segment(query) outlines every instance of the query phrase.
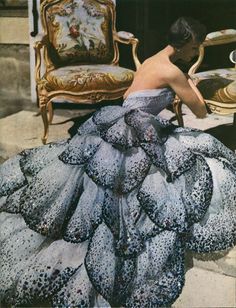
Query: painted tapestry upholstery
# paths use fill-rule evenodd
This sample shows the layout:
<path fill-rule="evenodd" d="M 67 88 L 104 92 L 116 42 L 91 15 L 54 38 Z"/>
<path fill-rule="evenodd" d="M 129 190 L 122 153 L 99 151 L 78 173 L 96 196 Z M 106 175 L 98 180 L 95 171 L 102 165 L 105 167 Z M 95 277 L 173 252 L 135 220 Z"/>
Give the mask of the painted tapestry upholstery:
<path fill-rule="evenodd" d="M 83 65 L 79 66 L 69 66 L 50 71 L 45 77 L 47 81 L 47 88 L 51 91 L 59 89 L 63 90 L 77 92 L 84 92 L 94 90 L 99 90 L 106 89 L 106 91 L 110 91 L 115 90 L 118 88 L 128 87 L 132 83 L 134 72 L 128 69 L 113 65 Z"/>
<path fill-rule="evenodd" d="M 112 35 L 112 19 L 111 12 L 108 5 L 98 1 L 92 0 L 63 0 L 58 3 L 51 6 L 46 10 L 46 16 L 49 38 L 52 45 L 54 61 L 60 64 L 69 63 L 69 64 L 88 63 L 110 63 L 113 59 L 114 53 Z"/>
<path fill-rule="evenodd" d="M 236 72 L 235 68 L 225 68 L 223 69 L 218 69 L 206 71 L 198 73 L 195 73 L 193 77 L 195 80 L 199 80 L 198 84 L 198 88 L 202 94 L 205 99 L 220 101 L 223 99 L 221 95 L 219 95 L 223 88 L 228 87 L 228 89 L 232 92 L 232 96 L 235 91 L 236 73 Z M 236 97 L 235 93 L 234 93 L 235 97 Z"/>

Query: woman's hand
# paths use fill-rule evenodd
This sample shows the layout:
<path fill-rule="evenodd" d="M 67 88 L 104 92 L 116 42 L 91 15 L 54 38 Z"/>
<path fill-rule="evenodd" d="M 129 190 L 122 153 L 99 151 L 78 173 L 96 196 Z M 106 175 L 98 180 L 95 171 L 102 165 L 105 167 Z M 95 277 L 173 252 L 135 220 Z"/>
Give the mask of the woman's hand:
<path fill-rule="evenodd" d="M 197 85 L 200 81 L 201 79 L 197 77 L 189 77 L 191 76 L 187 73 L 184 74 L 187 80 L 189 80 L 189 79 L 193 81 L 191 82 L 193 82 L 196 87 Z"/>
<path fill-rule="evenodd" d="M 197 86 L 201 79 L 196 77 L 195 76 L 192 80 L 195 85 L 196 86 Z"/>

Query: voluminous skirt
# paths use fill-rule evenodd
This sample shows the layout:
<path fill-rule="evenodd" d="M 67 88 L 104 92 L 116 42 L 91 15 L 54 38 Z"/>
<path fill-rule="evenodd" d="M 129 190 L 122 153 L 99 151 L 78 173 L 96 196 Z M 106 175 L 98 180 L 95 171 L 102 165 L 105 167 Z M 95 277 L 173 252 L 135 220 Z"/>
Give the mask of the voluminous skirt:
<path fill-rule="evenodd" d="M 138 110 L 127 110 L 122 107 L 115 106 L 102 109 L 81 126 L 77 134 L 72 139 L 24 151 L 1 165 L 0 234 L 0 297 L 2 302 L 17 305 L 32 305 L 36 303 L 48 301 L 55 307 L 90 307 L 97 306 L 152 307 L 167 306 L 174 302 L 181 292 L 184 282 L 184 257 L 186 248 L 196 252 L 209 252 L 227 249 L 235 245 L 236 229 L 236 155 L 213 137 L 198 130 L 177 127 L 157 116 Z"/>

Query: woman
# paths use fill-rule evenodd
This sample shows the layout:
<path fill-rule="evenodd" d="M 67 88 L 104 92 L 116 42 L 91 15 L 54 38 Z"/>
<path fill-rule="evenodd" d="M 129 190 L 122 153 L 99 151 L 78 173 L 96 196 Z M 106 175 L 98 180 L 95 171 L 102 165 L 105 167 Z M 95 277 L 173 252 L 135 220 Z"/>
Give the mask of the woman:
<path fill-rule="evenodd" d="M 171 27 L 169 35 L 169 46 L 144 62 L 127 92 L 123 106 L 111 106 L 103 108 L 86 121 L 72 139 L 24 151 L 1 166 L 1 213 L 0 217 L 1 263 L 0 295 L 2 302 L 17 305 L 33 305 L 46 301 L 57 307 L 161 307 L 171 305 L 180 294 L 184 283 L 184 254 L 186 248 L 199 252 L 211 252 L 230 248 L 235 244 L 236 155 L 215 139 L 199 130 L 178 127 L 159 117 L 159 112 L 172 103 L 176 93 L 198 118 L 207 115 L 204 101 L 194 85 L 174 64 L 177 59 L 188 61 L 197 53 L 199 44 L 205 39 L 205 28 L 190 18 L 180 18 Z"/>

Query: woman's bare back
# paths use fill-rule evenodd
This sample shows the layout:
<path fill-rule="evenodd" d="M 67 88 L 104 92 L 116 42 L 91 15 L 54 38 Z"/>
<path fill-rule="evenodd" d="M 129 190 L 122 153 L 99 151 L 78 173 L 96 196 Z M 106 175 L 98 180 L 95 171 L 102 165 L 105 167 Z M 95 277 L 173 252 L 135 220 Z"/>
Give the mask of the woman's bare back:
<path fill-rule="evenodd" d="M 141 66 L 136 73 L 133 81 L 131 85 L 125 93 L 123 98 L 125 98 L 130 94 L 134 92 L 149 89 L 158 89 L 166 87 L 170 87 L 176 94 L 183 103 L 187 105 L 196 116 L 201 118 L 206 116 L 206 112 L 205 103 L 200 93 L 190 78 L 187 79 L 185 75 L 174 63 L 176 60 L 176 54 L 174 49 L 172 46 L 168 46 L 153 56 L 144 61 L 144 62 Z M 186 43 L 186 48 L 191 48 L 189 47 L 195 46 L 193 42 L 188 46 Z"/>
<path fill-rule="evenodd" d="M 130 93 L 135 92 L 140 90 L 151 89 L 155 89 L 162 88 L 168 86 L 165 76 L 167 71 L 173 65 L 170 60 L 167 54 L 162 51 L 153 56 L 144 61 L 144 62 L 135 74 L 134 80 L 131 85 L 125 93 L 123 98 L 126 98 Z"/>

